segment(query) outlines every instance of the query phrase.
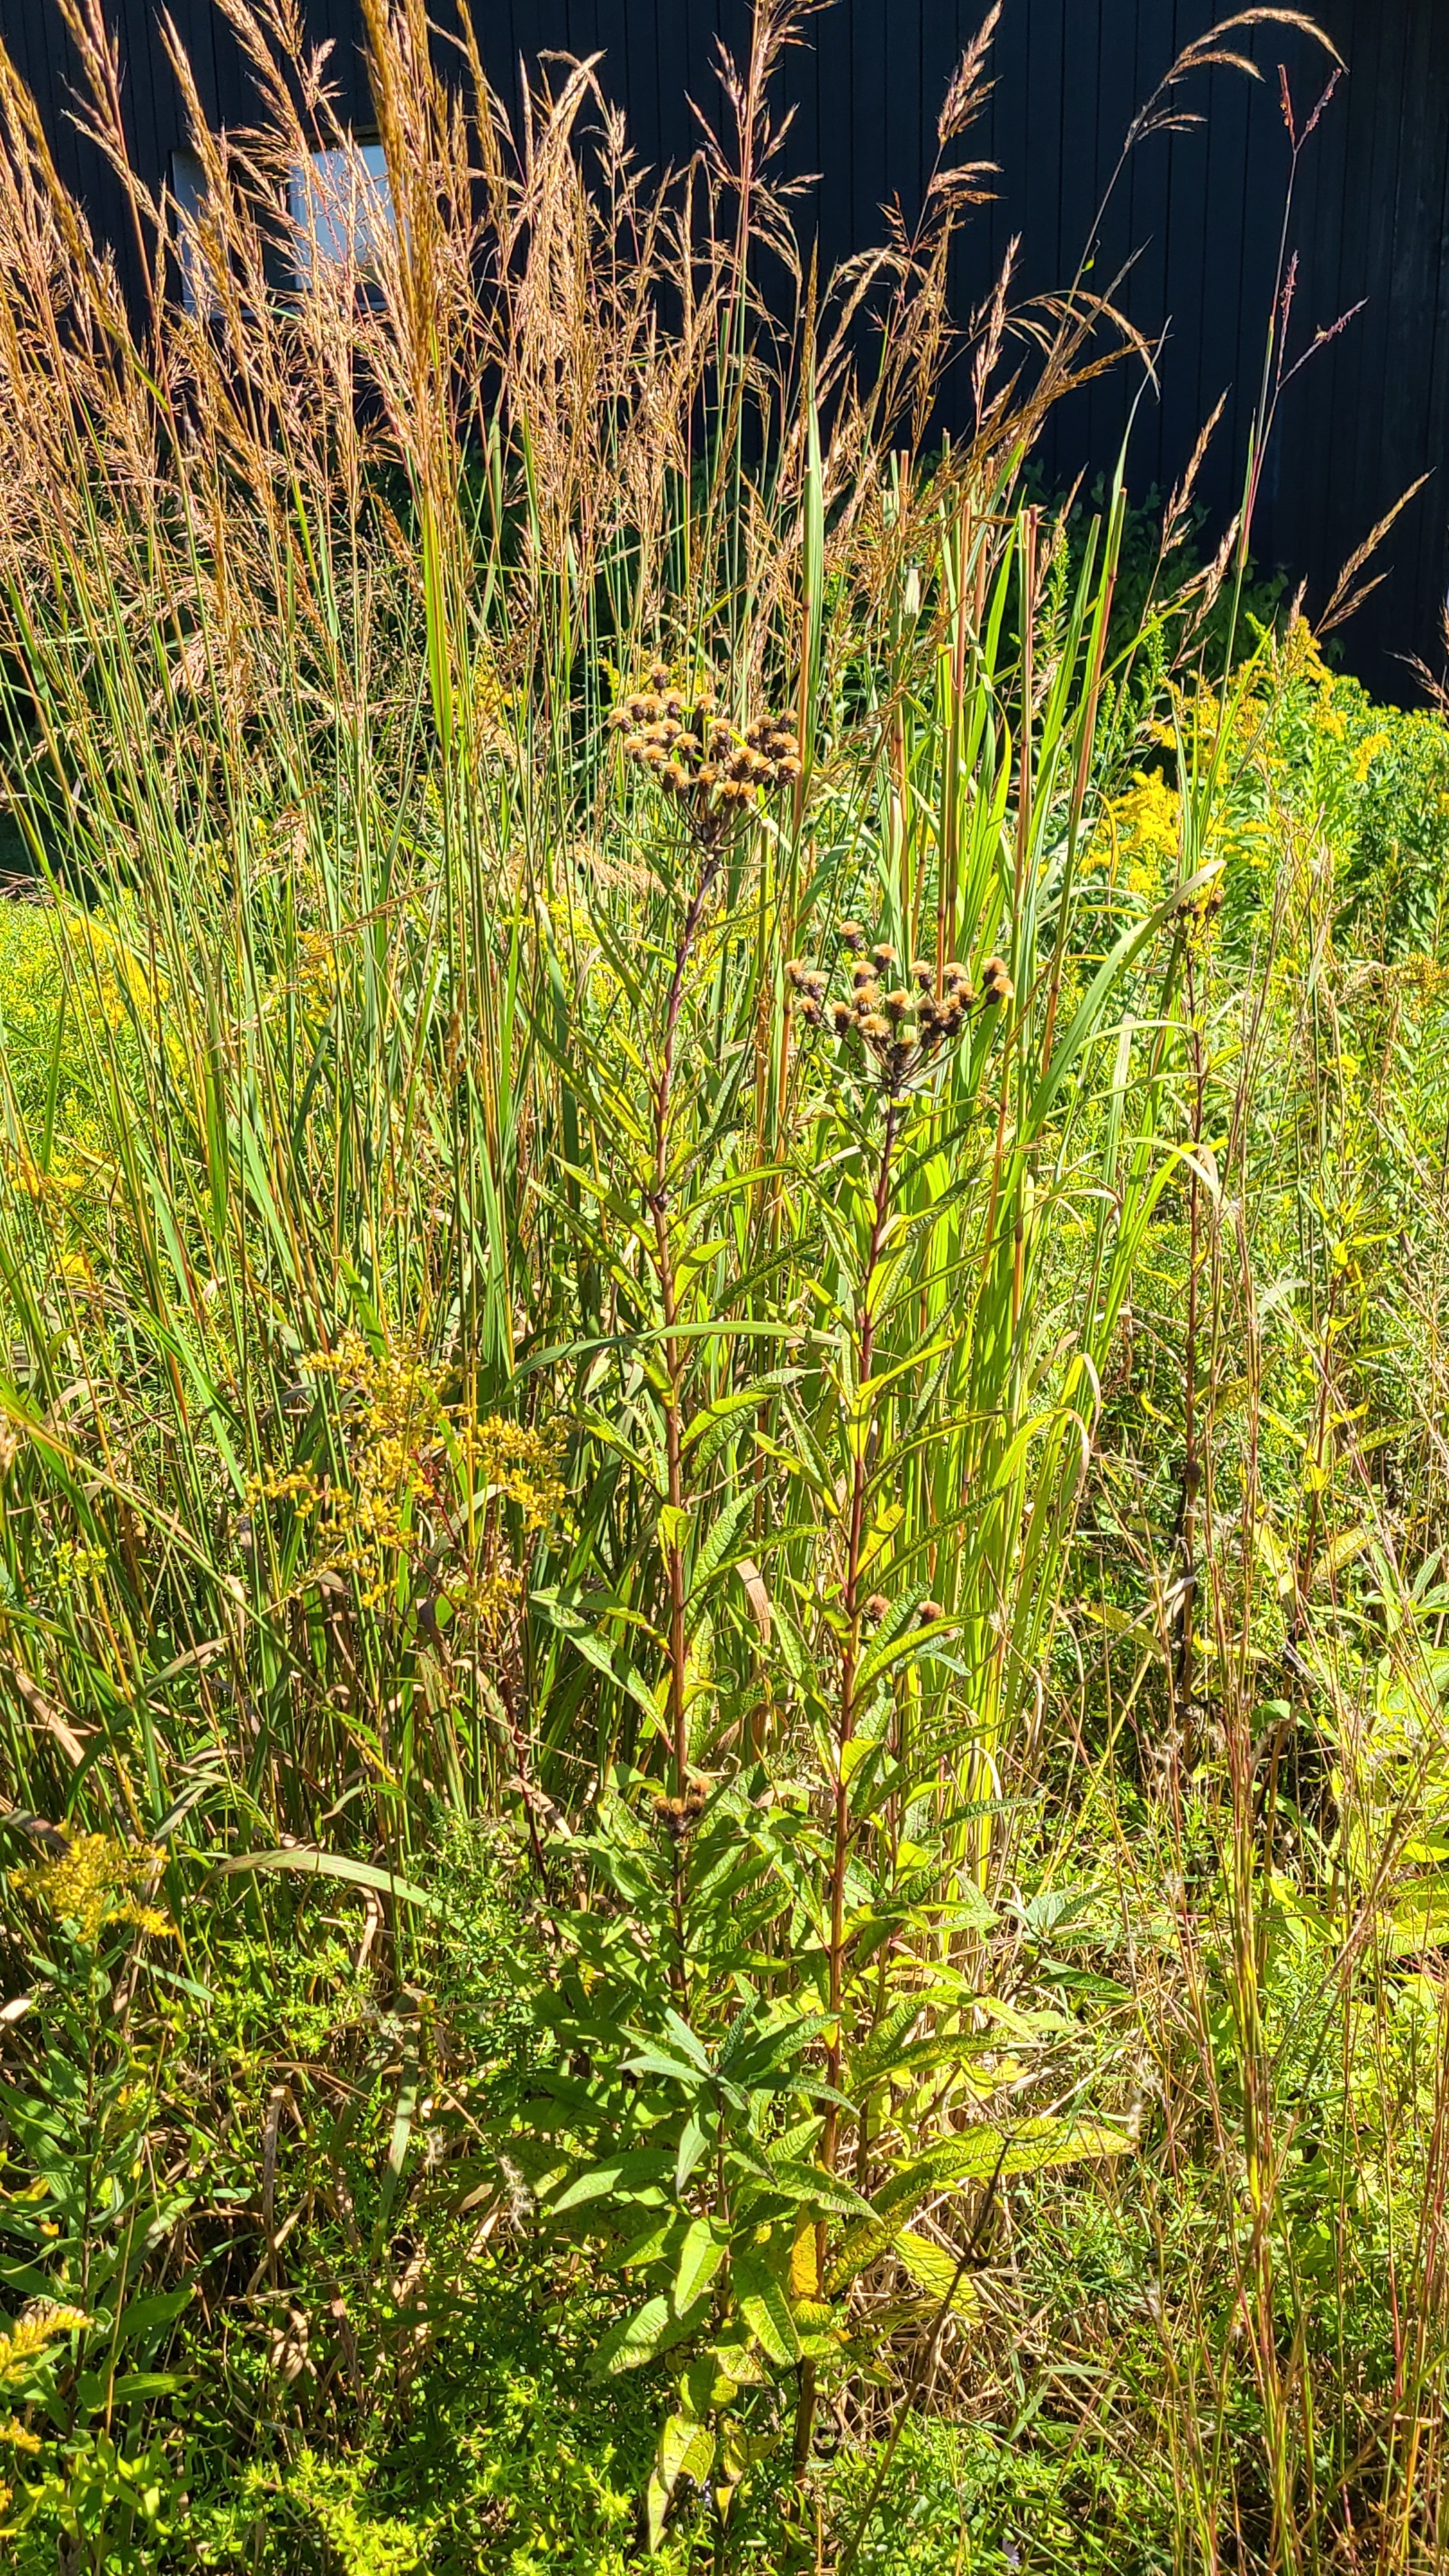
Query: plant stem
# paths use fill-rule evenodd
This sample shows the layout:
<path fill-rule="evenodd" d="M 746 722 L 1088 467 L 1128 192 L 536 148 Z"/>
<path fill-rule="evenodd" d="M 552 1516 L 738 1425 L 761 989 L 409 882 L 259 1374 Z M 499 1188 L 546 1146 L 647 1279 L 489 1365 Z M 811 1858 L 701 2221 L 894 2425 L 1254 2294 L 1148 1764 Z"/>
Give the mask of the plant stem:
<path fill-rule="evenodd" d="M 1189 1023 L 1188 1038 L 1193 1088 L 1192 1153 L 1189 1166 L 1189 1257 L 1184 1364 L 1184 1423 L 1185 1453 L 1178 1533 L 1180 1576 L 1177 1646 L 1173 1683 L 1179 1726 L 1191 1730 L 1194 1686 L 1194 1624 L 1197 1587 L 1196 1554 L 1196 1501 L 1202 1473 L 1198 1445 L 1197 1389 L 1201 1207 L 1201 1177 L 1197 1157 L 1202 1146 L 1205 1108 L 1205 1067 L 1196 1000 L 1193 960 L 1189 950 L 1186 972 Z"/>
<path fill-rule="evenodd" d="M 828 2008 L 835 2022 L 828 2050 L 829 2081 L 838 2087 L 842 2052 L 841 2013 L 843 1996 L 845 1879 L 851 1838 L 848 1789 L 843 1757 L 855 1731 L 861 1629 L 860 1572 L 865 1533 L 869 1436 L 862 1418 L 854 1458 L 843 1605 L 846 1631 L 842 1659 L 834 1808 L 834 1841 L 832 1862 Z M 857 1401 L 869 1385 L 874 1358 L 875 1328 L 873 1289 L 886 1227 L 900 1104 L 894 1097 L 888 1103 L 877 1174 L 871 1233 L 857 1308 Z M 834 2169 L 839 2120 L 834 2104 L 828 2110 L 821 2157 L 827 2171 Z"/>
<path fill-rule="evenodd" d="M 668 1390 L 665 1403 L 666 1466 L 671 1523 L 665 1555 L 670 1604 L 670 1727 L 676 1796 L 684 1795 L 688 1766 L 684 1555 L 680 1517 L 684 1508 L 681 1417 L 684 1357 L 678 1334 L 678 1307 L 669 1208 L 668 1166 L 678 1023 L 687 967 L 720 863 L 717 851 L 707 858 L 682 930 L 667 1000 L 660 1070 L 655 1089 L 653 1185 L 647 1197 L 655 1234 L 655 1253 L 664 1322 L 664 1351 Z"/>
<path fill-rule="evenodd" d="M 894 1095 L 888 1100 L 876 1177 L 871 1231 L 858 1295 L 855 1320 L 857 1420 L 843 1597 L 844 1631 L 834 1781 L 827 2008 L 833 2023 L 827 2046 L 827 2074 L 832 2093 L 839 2090 L 843 2052 L 843 2009 L 846 1951 L 845 1892 L 852 1833 L 845 1755 L 855 1732 L 862 1614 L 860 1590 L 870 1445 L 863 1398 L 870 1381 L 875 1350 L 874 1284 L 889 1214 L 891 1184 L 901 1105 Z M 816 2400 L 815 2365 L 802 2363 L 795 2429 L 794 2466 L 797 2482 L 804 2478 L 810 2455 Z M 825 2172 L 836 2170 L 840 2113 L 833 2099 L 827 2106 L 819 2156 Z M 824 2228 L 820 2228 L 819 2263 L 824 2272 Z"/>
<path fill-rule="evenodd" d="M 721 861 L 718 848 L 707 855 L 682 928 L 666 1002 L 664 1032 L 654 1103 L 653 1175 L 647 1201 L 652 1220 L 664 1328 L 666 1473 L 670 1519 L 664 1554 L 669 1601 L 669 1724 L 673 1795 L 682 1800 L 688 1781 L 687 1661 L 685 1563 L 683 1540 L 684 1484 L 681 1425 L 685 1355 L 678 1333 L 678 1302 L 670 1215 L 669 1158 L 678 1026 L 686 971 Z M 673 1904 L 676 1956 L 670 1977 L 678 1996 L 685 1991 L 684 1888 L 683 1837 L 675 1836 L 673 1866 Z"/>

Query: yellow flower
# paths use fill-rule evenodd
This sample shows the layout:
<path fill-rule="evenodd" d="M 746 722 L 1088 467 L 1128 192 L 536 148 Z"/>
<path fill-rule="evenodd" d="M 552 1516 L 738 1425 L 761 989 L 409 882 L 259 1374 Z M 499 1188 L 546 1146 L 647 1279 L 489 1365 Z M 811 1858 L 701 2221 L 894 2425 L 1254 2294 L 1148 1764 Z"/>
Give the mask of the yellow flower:
<path fill-rule="evenodd" d="M 1164 867 L 1177 861 L 1181 843 L 1181 798 L 1160 774 L 1136 773 L 1130 791 L 1107 802 L 1104 813 L 1113 876 L 1121 865 L 1123 882 L 1129 891 L 1147 898 L 1157 891 Z"/>
<path fill-rule="evenodd" d="M 157 1936 L 174 1937 L 174 1927 L 162 1911 L 137 1902 L 133 1892 L 159 1862 L 162 1855 L 151 1846 L 128 1846 L 110 1835 L 91 1833 L 74 1836 L 63 1853 L 16 1872 L 13 1883 L 57 1920 L 74 1923 L 84 1944 L 93 1947 L 106 1925 L 128 1924 Z M 0 2350 L 0 2386 L 3 2382 L 3 2354 Z"/>
<path fill-rule="evenodd" d="M 1295 620 L 1283 646 L 1282 667 L 1285 680 L 1305 679 L 1331 692 L 1333 685 L 1333 677 L 1323 660 L 1317 641 L 1306 618 L 1300 614 Z"/>
<path fill-rule="evenodd" d="M 559 1472 L 559 1434 L 532 1430 L 498 1416 L 490 1416 L 474 1428 L 470 1437 L 471 1462 L 480 1483 L 517 1504 L 523 1513 L 525 1529 L 531 1534 L 545 1528 L 563 1506 L 564 1489 Z"/>
<path fill-rule="evenodd" d="M 1391 735 L 1386 731 L 1379 731 L 1367 736 L 1355 746 L 1352 758 L 1353 775 L 1356 783 L 1362 785 L 1367 779 L 1369 771 L 1377 757 L 1391 747 Z"/>
<path fill-rule="evenodd" d="M 83 2329 L 91 2323 L 87 2314 L 72 2306 L 40 2301 L 27 2308 L 6 2333 L 0 2335 L 0 2391 L 23 2386 L 35 2360 L 58 2335 Z"/>

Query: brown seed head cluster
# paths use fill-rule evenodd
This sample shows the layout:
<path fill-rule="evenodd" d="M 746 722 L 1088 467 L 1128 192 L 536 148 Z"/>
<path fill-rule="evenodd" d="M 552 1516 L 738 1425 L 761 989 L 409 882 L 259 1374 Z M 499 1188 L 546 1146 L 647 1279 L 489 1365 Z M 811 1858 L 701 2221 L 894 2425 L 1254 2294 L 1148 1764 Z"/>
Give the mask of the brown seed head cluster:
<path fill-rule="evenodd" d="M 613 712 L 609 723 L 623 734 L 626 759 L 652 775 L 665 793 L 677 801 L 699 837 L 715 841 L 768 797 L 792 785 L 800 774 L 795 732 L 790 720 L 766 713 L 740 733 L 721 712 L 720 690 L 708 679 L 680 683 L 662 662 L 650 670 L 648 686 L 630 693 Z"/>
<path fill-rule="evenodd" d="M 708 1800 L 709 1790 L 707 1782 L 693 1776 L 687 1783 L 683 1797 L 657 1796 L 652 1803 L 656 1821 L 671 1838 L 677 1841 L 687 1835 L 698 1820 Z"/>
<path fill-rule="evenodd" d="M 864 1604 L 864 1618 L 872 1626 L 878 1628 L 888 1616 L 892 1606 L 888 1597 L 881 1593 L 873 1593 Z M 917 1624 L 923 1628 L 943 1622 L 949 1615 L 940 1603 L 928 1598 L 922 1601 L 916 1614 Z"/>
<path fill-rule="evenodd" d="M 910 984 L 900 979 L 900 958 L 888 941 L 867 948 L 867 932 L 849 920 L 838 931 L 840 947 L 851 963 L 851 998 L 829 998 L 827 972 L 805 960 L 788 960 L 784 972 L 797 997 L 797 1015 L 808 1027 L 828 1029 L 839 1041 L 860 1040 L 878 1065 L 884 1086 L 892 1096 L 962 1036 L 978 996 L 965 967 L 952 960 L 938 970 L 935 960 L 917 959 L 909 967 Z M 981 1008 L 999 1008 L 1013 1000 L 1014 988 L 1005 961 L 992 955 L 982 968 Z"/>

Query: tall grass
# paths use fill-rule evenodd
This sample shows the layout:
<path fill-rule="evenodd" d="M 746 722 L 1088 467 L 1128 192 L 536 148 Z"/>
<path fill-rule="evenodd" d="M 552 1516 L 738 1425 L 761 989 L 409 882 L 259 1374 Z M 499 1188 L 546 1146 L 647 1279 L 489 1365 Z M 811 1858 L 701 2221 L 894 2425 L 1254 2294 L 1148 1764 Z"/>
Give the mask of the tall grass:
<path fill-rule="evenodd" d="M 1435 972 L 1383 996 L 1340 955 L 1322 810 L 1293 799 L 1290 722 L 1331 733 L 1333 685 L 1301 627 L 1211 671 L 1202 639 L 1222 585 L 1242 591 L 1248 528 L 1172 607 L 1180 663 L 1151 697 L 1112 629 L 1127 503 L 1120 475 L 1080 549 L 1022 481 L 1048 410 L 1132 341 L 1110 304 L 1082 291 L 1013 317 L 1008 276 L 959 349 L 944 300 L 952 238 L 989 176 L 966 158 L 993 18 L 952 81 L 924 218 L 823 287 L 798 252 L 771 83 L 814 11 L 766 0 L 696 161 L 646 181 L 590 67 L 562 66 L 513 132 L 471 57 L 445 72 L 420 6 L 367 15 L 395 223 L 355 262 L 292 263 L 287 175 L 316 148 L 352 149 L 298 30 L 230 4 L 259 87 L 255 132 L 209 136 L 179 51 L 207 192 L 199 216 L 151 200 L 127 167 L 103 16 L 72 12 L 96 135 L 122 172 L 153 290 L 138 318 L 52 170 L 30 101 L 0 68 L 2 758 L 9 806 L 43 887 L 50 1026 L 5 1051 L 2 1785 L 16 1840 L 130 1852 L 86 1938 L 131 1924 L 145 1857 L 198 1975 L 284 1874 L 363 1892 L 404 1996 L 459 1818 L 496 1824 L 537 1970 L 529 2083 L 485 2085 L 433 2162 L 419 2152 L 421 2025 L 402 2040 L 375 2159 L 377 2260 L 437 2162 L 470 2154 L 456 2200 L 500 2225 L 522 2185 L 597 2271 L 591 2151 L 667 2133 L 684 2220 L 723 2246 L 714 2318 L 791 2376 L 785 2551 L 805 2547 L 822 2419 L 889 2461 L 924 2385 L 954 2422 L 1053 2420 L 1072 2460 L 1121 2447 L 1151 2504 L 1156 2565 L 1293 2569 L 1434 2564 L 1442 2374 L 1442 1496 Z M 706 2543 L 722 2562 L 762 2397 L 699 2398 L 693 2347 L 650 2490 L 652 2540 L 683 2529 L 697 2435 L 724 2485 Z M 1133 2247 L 1146 2322 L 1121 2351 L 1058 2306 L 1052 2237 Z M 281 2297 L 280 2082 L 265 2117 L 257 2273 Z M 932 401 L 948 361 L 972 369 L 972 434 L 929 458 Z M 117 2255 L 123 2288 L 186 2258 L 177 2217 Z M 87 1986 L 64 2045 L 102 2047 Z"/>
<path fill-rule="evenodd" d="M 605 719 L 614 690 L 652 664 L 707 665 L 739 726 L 773 698 L 798 732 L 794 805 L 735 836 L 709 940 L 713 1071 L 670 1114 L 705 1138 L 755 1090 L 749 1160 L 778 1161 L 800 1078 L 780 964 L 859 894 L 903 938 L 979 957 L 1009 919 L 1028 983 L 1059 809 L 1084 793 L 1106 588 L 1088 576 L 1021 771 L 1030 795 L 1005 886 L 1009 706 L 1022 681 L 1000 631 L 1036 619 L 1042 542 L 1012 517 L 1012 476 L 1049 401 L 1091 367 L 1089 305 L 1063 315 L 1031 396 L 993 394 L 1002 311 L 982 323 L 978 433 L 938 478 L 889 466 L 894 439 L 922 418 L 949 344 L 942 289 L 951 232 L 978 179 L 952 156 L 979 100 L 983 51 L 969 51 L 942 120 L 942 167 L 926 220 L 782 331 L 751 286 L 756 247 L 795 259 L 777 186 L 768 81 L 800 17 L 770 9 L 725 91 L 734 127 L 687 172 L 646 194 L 588 72 L 570 73 L 515 144 L 475 65 L 464 101 L 435 74 L 417 13 L 372 28 L 375 87 L 397 218 L 367 276 L 318 260 L 301 293 L 278 290 L 287 173 L 319 144 L 343 148 L 315 67 L 239 15 L 268 118 L 254 136 L 193 136 L 209 193 L 193 226 L 131 189 L 157 282 L 151 329 L 134 336 L 109 274 L 53 184 L 19 95 L 9 97 L 7 373 L 18 485 L 7 567 L 12 803 L 38 868 L 80 903 L 105 886 L 114 904 L 62 947 L 115 1165 L 99 1189 L 102 1303 L 52 1306 L 44 1190 L 10 1276 L 38 1413 L 72 1372 L 68 1340 L 122 1332 L 131 1394 L 94 1493 L 91 1442 L 36 1451 L 37 1533 L 55 1501 L 123 1583 L 114 1636 L 66 1638 L 88 1681 L 51 1676 L 62 1702 L 100 1690 L 123 1735 L 146 1706 L 158 1635 L 183 1665 L 188 1712 L 243 1794 L 301 1831 L 325 1782 L 362 1759 L 405 1839 L 414 1752 L 484 1793 L 476 1695 L 414 1714 L 412 1561 L 441 1535 L 412 1525 L 368 1603 L 299 1611 L 303 1529 L 246 1501 L 279 1477 L 336 1474 L 347 1445 L 341 1405 L 298 1381 L 347 1328 L 410 1351 L 476 1418 L 497 1404 L 566 1409 L 668 1286 L 645 1265 L 631 1288 L 579 1238 L 580 1172 L 622 1011 L 643 1066 L 656 1042 L 657 978 L 615 995 L 624 958 L 674 959 L 690 850 L 652 797 L 621 795 Z M 650 1479 L 609 1463 L 576 1421 L 568 1481 L 601 1517 L 585 1543 L 649 1572 Z M 533 1703 L 544 1741 L 576 1734 L 577 1657 L 554 1653 Z M 779 1191 L 761 1180 L 741 1207 L 747 1267 L 780 1228 Z M 103 136 L 113 75 L 100 19 L 76 22 Z M 758 1323 L 689 1356 L 722 1381 L 759 1358 Z M 880 849 L 876 801 L 893 731 L 904 752 L 892 846 Z M 245 1772 L 211 1674 L 258 1709 Z M 1024 1100 L 1046 1075 L 1042 1025 L 1022 1032 L 1013 1081 Z M 1000 1155 L 993 1194 L 1009 1229 L 1026 1162 Z M 142 1719 L 152 1792 L 170 1803 L 169 1754 Z M 602 1756 L 627 1719 L 589 1680 Z M 612 1164 L 629 1121 L 615 1080 L 601 1150 Z M 998 1321 L 988 1370 L 1029 1380 Z M 190 309 L 164 302 L 178 227 Z M 45 1179 L 54 1140 L 15 1136 Z M 853 356 L 874 298 L 875 363 Z"/>

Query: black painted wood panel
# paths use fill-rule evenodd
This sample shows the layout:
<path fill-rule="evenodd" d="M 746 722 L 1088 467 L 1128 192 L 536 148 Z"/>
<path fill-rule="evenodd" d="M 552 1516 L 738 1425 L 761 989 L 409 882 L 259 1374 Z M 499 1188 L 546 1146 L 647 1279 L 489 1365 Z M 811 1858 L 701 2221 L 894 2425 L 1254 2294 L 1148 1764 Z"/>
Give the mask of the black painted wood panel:
<path fill-rule="evenodd" d="M 1360 297 L 1367 309 L 1289 388 L 1263 486 L 1257 546 L 1322 604 L 1346 556 L 1417 473 L 1434 476 L 1384 550 L 1390 577 L 1345 639 L 1349 658 L 1381 689 L 1408 690 L 1403 654 L 1433 655 L 1449 571 L 1449 0 L 1318 0 L 1319 14 L 1351 69 L 1306 159 L 1291 235 L 1302 256 L 1294 329 L 1299 347 Z M 1323 83 L 1312 49 L 1286 30 L 1260 27 L 1246 40 L 1265 77 L 1255 84 L 1219 71 L 1182 97 L 1207 123 L 1140 144 L 1113 196 L 1089 280 L 1102 288 L 1130 260 L 1121 301 L 1144 334 L 1168 333 L 1159 384 L 1140 405 L 1128 467 L 1134 491 L 1165 490 L 1181 473 L 1204 415 L 1223 390 L 1230 403 L 1200 488 L 1220 527 L 1235 507 L 1271 304 L 1287 159 L 1276 66 L 1287 62 L 1302 114 Z M 996 89 L 972 147 L 1001 164 L 998 201 L 974 217 L 957 258 L 952 291 L 962 319 L 987 291 L 1013 234 L 1021 234 L 1020 293 L 1059 288 L 1074 275 L 1134 109 L 1186 41 L 1230 13 L 1234 0 L 1007 0 L 995 51 Z M 781 94 L 796 104 L 788 167 L 818 179 L 800 214 L 817 235 L 823 269 L 880 236 L 883 205 L 898 200 L 907 224 L 917 220 L 936 153 L 936 119 L 945 84 L 986 0 L 832 0 L 785 63 Z M 717 37 L 739 52 L 747 41 L 747 0 L 461 0 L 472 9 L 489 72 L 512 112 L 520 102 L 520 67 L 548 49 L 603 53 L 602 83 L 626 108 L 639 156 L 651 166 L 684 158 L 697 138 L 688 98 L 718 117 Z M 51 0 L 0 0 L 0 35 L 35 94 L 61 166 L 134 274 L 116 184 L 66 120 L 74 63 Z M 156 0 L 108 0 L 121 37 L 133 149 L 153 185 L 183 134 L 175 85 L 155 34 Z M 1142 378 L 1128 368 L 1063 410 L 1042 459 L 1055 480 L 1110 468 Z M 237 46 L 214 0 L 170 0 L 210 119 L 246 123 L 256 107 Z M 333 41 L 333 69 L 347 114 L 365 128 L 368 116 L 358 0 L 303 0 L 309 28 Z M 946 395 L 943 426 L 963 415 L 968 382 L 960 369 Z"/>

